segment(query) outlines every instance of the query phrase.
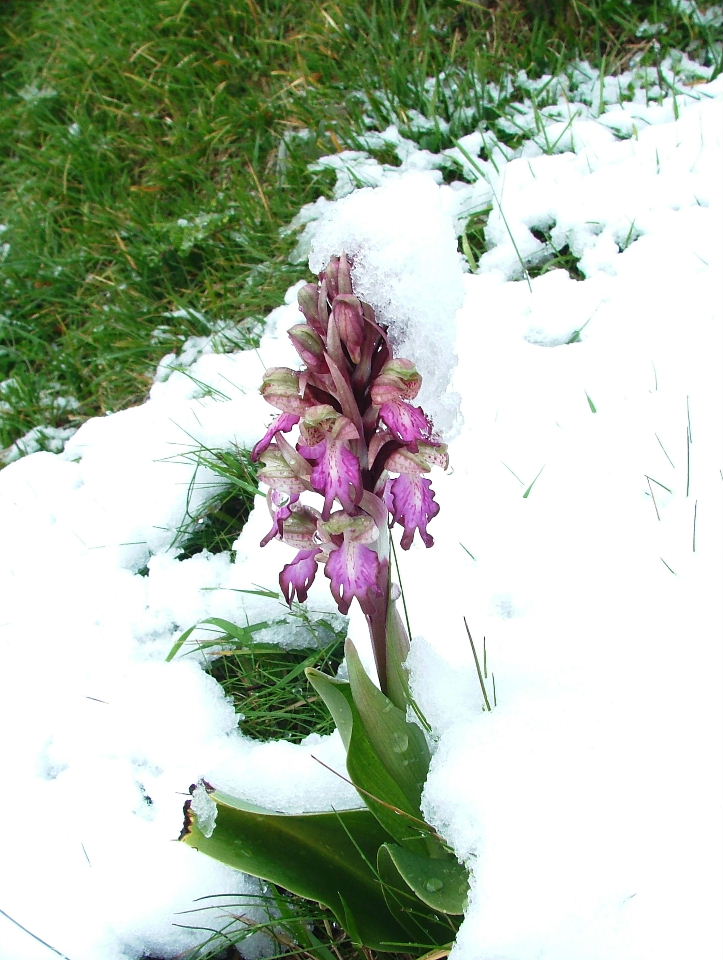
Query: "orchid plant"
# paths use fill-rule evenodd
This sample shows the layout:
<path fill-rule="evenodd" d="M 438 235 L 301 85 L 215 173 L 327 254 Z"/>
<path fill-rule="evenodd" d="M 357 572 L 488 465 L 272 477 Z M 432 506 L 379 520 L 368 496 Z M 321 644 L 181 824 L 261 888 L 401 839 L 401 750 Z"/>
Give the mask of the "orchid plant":
<path fill-rule="evenodd" d="M 354 295 L 350 260 L 343 254 L 332 259 L 316 284 L 306 284 L 297 295 L 305 321 L 290 328 L 289 335 L 306 368 L 300 371 L 278 366 L 266 371 L 261 389 L 264 398 L 280 412 L 251 454 L 264 463 L 258 478 L 269 486 L 268 501 L 274 523 L 261 546 L 276 538 L 298 549 L 296 555 L 280 572 L 280 587 L 288 602 L 305 600 L 319 566 L 323 567 L 340 612 L 346 614 L 356 598 L 367 620 L 381 689 L 386 693 L 394 683 L 388 672 L 387 629 L 390 601 L 388 518 L 404 527 L 400 546 L 408 550 L 416 533 L 428 548 L 434 543 L 426 525 L 440 511 L 427 476 L 433 465 L 448 466 L 447 447 L 433 436 L 433 423 L 421 408 L 412 404 L 423 382 L 412 361 L 395 357 L 386 330 L 376 321 L 373 309 Z M 313 491 L 324 497 L 321 511 L 301 501 L 305 491 Z M 301 438 L 293 447 L 284 435 L 297 426 Z"/>
<path fill-rule="evenodd" d="M 390 577 L 390 526 L 402 526 L 401 547 L 408 550 L 417 534 L 428 548 L 434 543 L 426 527 L 439 511 L 428 475 L 433 466 L 448 467 L 447 448 L 435 434 L 431 419 L 414 402 L 423 380 L 411 360 L 395 357 L 385 325 L 378 322 L 371 306 L 355 296 L 351 260 L 343 253 L 332 258 L 316 284 L 306 284 L 297 294 L 304 321 L 288 330 L 304 368 L 272 367 L 265 372 L 261 394 L 278 413 L 251 455 L 262 464 L 258 479 L 267 485 L 271 525 L 260 546 L 277 538 L 297 551 L 278 576 L 287 603 L 304 602 L 321 566 L 342 615 L 356 599 L 368 623 L 379 687 L 367 676 L 351 640 L 346 643 L 348 682 L 310 669 L 306 674 L 332 714 L 347 752 L 347 772 L 365 808 L 291 816 L 264 810 L 214 789 L 204 781 L 192 788 L 181 839 L 215 857 L 329 906 L 356 943 L 380 950 L 394 950 L 402 943 L 438 948 L 452 940 L 467 897 L 467 873 L 422 814 L 421 797 L 431 758 L 425 731 L 408 716 L 411 699 L 404 665 L 410 642 L 395 607 L 395 590 Z M 299 431 L 295 444 L 287 435 Z"/>

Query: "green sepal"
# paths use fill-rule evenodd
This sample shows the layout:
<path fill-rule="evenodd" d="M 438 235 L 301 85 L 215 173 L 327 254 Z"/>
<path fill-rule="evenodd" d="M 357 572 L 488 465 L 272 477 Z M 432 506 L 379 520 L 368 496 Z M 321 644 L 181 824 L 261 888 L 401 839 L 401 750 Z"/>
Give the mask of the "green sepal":
<path fill-rule="evenodd" d="M 270 811 L 227 794 L 198 785 L 197 790 L 207 789 L 209 797 L 216 807 L 215 824 L 209 836 L 201 830 L 190 800 L 186 803 L 184 827 L 179 839 L 203 853 L 244 872 L 279 885 L 303 897 L 326 905 L 355 942 L 377 950 L 389 951 L 406 937 L 406 929 L 389 911 L 376 872 L 377 850 L 389 837 L 368 809 L 359 809 L 303 814 L 284 814 Z"/>

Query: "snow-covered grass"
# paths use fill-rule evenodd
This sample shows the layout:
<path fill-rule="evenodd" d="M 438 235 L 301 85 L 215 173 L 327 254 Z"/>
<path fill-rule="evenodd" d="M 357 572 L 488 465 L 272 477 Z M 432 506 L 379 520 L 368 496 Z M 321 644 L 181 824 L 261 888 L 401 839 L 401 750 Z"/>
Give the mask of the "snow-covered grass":
<path fill-rule="evenodd" d="M 473 892 L 452 960 L 680 960 L 717 960 L 723 947 L 717 916 L 721 895 L 721 570 L 723 455 L 721 186 L 723 82 L 681 55 L 650 71 L 634 65 L 613 77 L 581 64 L 555 78 L 514 77 L 518 100 L 484 87 L 506 109 L 446 147 L 422 147 L 412 135 L 429 126 L 421 114 L 360 132 L 355 154 L 321 162 L 338 172 L 336 197 L 301 210 L 298 253 L 316 269 L 342 247 L 355 256 L 355 283 L 426 378 L 421 403 L 448 432 L 452 468 L 434 484 L 442 510 L 431 526 L 436 544 L 399 557 L 414 639 L 411 664 L 415 695 L 433 726 L 437 749 L 424 800 L 426 814 L 470 867 Z M 0 958 L 34 960 L 52 955 L 31 933 L 71 960 L 127 960 L 192 951 L 209 936 L 186 925 L 239 932 L 265 917 L 259 884 L 177 844 L 183 793 L 199 776 L 258 803 L 290 811 L 350 805 L 354 791 L 312 758 L 343 771 L 343 751 L 337 737 L 314 734 L 300 742 L 252 740 L 193 639 L 168 660 L 183 633 L 208 618 L 227 619 L 261 639 L 304 650 L 340 625 L 324 583 L 314 585 L 308 618 L 289 618 L 275 593 L 277 570 L 289 557 L 281 543 L 257 549 L 270 521 L 260 500 L 229 550 L 228 530 L 194 554 L 186 532 L 252 476 L 227 467 L 233 450 L 247 450 L 265 429 L 269 410 L 256 391 L 265 365 L 296 364 L 285 330 L 298 319 L 294 286 L 268 318 L 259 349 L 218 354 L 213 343 L 189 343 L 161 366 L 147 403 L 86 422 L 59 453 L 37 452 L 13 462 L 0 473 L 3 763 Z M 494 674 L 497 707 L 484 712 L 463 616 Z M 256 936 L 238 944 L 248 958 L 277 953 L 279 944 Z M 365 648 L 366 625 L 354 614 L 349 634 Z"/>

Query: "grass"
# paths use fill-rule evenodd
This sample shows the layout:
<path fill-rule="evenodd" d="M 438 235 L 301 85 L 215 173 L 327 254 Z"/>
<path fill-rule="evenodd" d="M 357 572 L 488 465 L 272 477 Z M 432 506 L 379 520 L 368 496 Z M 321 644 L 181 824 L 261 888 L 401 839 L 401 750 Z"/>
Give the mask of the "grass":
<path fill-rule="evenodd" d="M 237 960 L 239 955 L 235 948 L 243 949 L 243 943 L 249 936 L 259 933 L 268 937 L 269 960 L 277 958 L 297 958 L 301 960 L 373 960 L 385 958 L 389 960 L 412 960 L 413 954 L 375 954 L 371 951 L 355 947 L 333 919 L 332 914 L 318 905 L 291 896 L 272 885 L 268 893 L 259 897 L 256 903 L 250 898 L 252 906 L 260 906 L 269 918 L 258 922 L 249 918 L 246 904 L 237 905 L 220 897 L 203 898 L 211 901 L 190 912 L 182 925 L 203 931 L 202 916 L 204 911 L 222 909 L 228 912 L 228 924 L 219 932 L 212 932 L 204 943 L 178 960 L 198 960 L 209 955 L 208 948 L 218 960 Z"/>
<path fill-rule="evenodd" d="M 510 148 L 535 132 L 516 127 L 510 103 L 531 97 L 536 111 L 557 99 L 554 83 L 528 89 L 503 77 L 562 75 L 576 58 L 587 58 L 605 74 L 624 69 L 636 58 L 658 71 L 651 98 L 672 92 L 661 63 L 674 48 L 721 69 L 720 28 L 669 0 L 319 0 L 9 0 L 0 5 L 0 71 L 4 81 L 0 129 L 0 450 L 39 427 L 24 449 L 52 448 L 85 419 L 144 401 L 159 361 L 192 337 L 211 337 L 217 350 L 254 344 L 263 319 L 304 271 L 289 259 L 296 238 L 283 230 L 303 204 L 332 191 L 334 174 L 313 163 L 325 155 L 359 147 L 364 134 L 393 124 L 425 149 L 438 153 L 480 126 L 493 132 L 496 142 Z M 341 638 L 328 623 L 309 624 L 310 647 L 293 651 L 256 645 L 246 637 L 211 663 L 210 670 L 234 699 L 249 736 L 297 739 L 330 729 L 329 716 L 305 684 L 305 665 L 333 671 L 341 657 Z M 231 549 L 254 495 L 255 473 L 243 451 L 200 451 L 199 463 L 219 474 L 219 483 L 201 511 L 178 532 L 182 555 Z M 288 942 L 278 941 L 284 955 L 329 960 L 362 957 L 316 908 L 278 897 L 274 908 Z M 470 215 L 459 244 L 472 270 L 486 250 L 487 208 Z M 558 266 L 576 276 L 577 262 L 568 249 L 550 250 L 543 262 L 522 266 L 529 277 Z M 381 163 L 399 163 L 392 147 L 365 148 Z M 219 956 L 232 941 L 216 934 L 209 946 Z M 663 22 L 665 31 L 656 36 L 643 26 Z M 430 120 L 423 130 L 414 125 L 417 113 Z M 451 163 L 445 179 L 461 175 Z"/>
<path fill-rule="evenodd" d="M 345 631 L 336 623 L 310 617 L 304 606 L 296 604 L 286 621 L 300 627 L 309 639 L 304 647 L 288 649 L 273 643 L 258 642 L 255 634 L 270 624 L 237 625 L 213 618 L 188 628 L 169 653 L 168 660 L 192 650 L 200 650 L 208 655 L 208 672 L 217 679 L 236 706 L 242 733 L 253 738 L 263 740 L 284 738 L 297 743 L 311 733 L 331 733 L 334 726 L 327 710 L 306 679 L 304 670 L 309 666 L 335 675 L 342 660 Z M 175 546 L 182 548 L 178 558 L 182 560 L 204 551 L 215 553 L 231 550 L 258 494 L 256 486 L 256 466 L 244 450 L 213 450 L 205 448 L 192 454 L 197 466 L 211 471 L 212 478 L 208 483 L 209 495 L 197 513 L 188 513 L 186 522 L 179 528 Z M 188 501 L 200 482 L 194 479 L 188 491 Z M 269 597 L 279 599 L 281 595 L 268 590 Z"/>
<path fill-rule="evenodd" d="M 385 0 L 308 3 L 297 0 L 83 0 L 6 0 L 0 11 L 0 61 L 5 93 L 0 125 L 1 253 L 2 314 L 0 323 L 0 449 L 40 425 L 46 430 L 24 449 L 62 443 L 49 428 L 72 428 L 87 418 L 144 400 L 159 360 L 190 336 L 215 336 L 225 330 L 234 344 L 251 344 L 262 319 L 303 271 L 287 260 L 295 238 L 280 231 L 302 204 L 330 191 L 332 174 L 310 166 L 319 157 L 351 146 L 369 126 L 381 130 L 392 121 L 408 136 L 414 110 L 433 120 L 427 130 L 414 134 L 422 147 L 435 151 L 453 145 L 457 137 L 505 115 L 505 100 L 488 96 L 486 84 L 516 70 L 557 73 L 575 56 L 585 56 L 611 70 L 625 65 L 636 52 L 658 62 L 670 46 L 713 57 L 715 29 L 664 2 L 627 3 L 622 0 L 538 3 L 533 0 L 503 0 L 495 4 L 466 0 Z M 662 49 L 638 35 L 642 21 L 667 22 Z M 483 249 L 469 234 L 469 255 L 478 258 Z M 395 162 L 383 147 L 378 159 Z"/>
<path fill-rule="evenodd" d="M 187 504 L 191 502 L 192 495 L 200 484 L 198 477 L 200 470 L 211 471 L 212 479 L 208 482 L 206 494 L 199 509 L 192 513 L 187 505 L 185 522 L 179 528 L 173 545 L 183 547 L 178 559 L 186 559 L 205 550 L 214 553 L 231 550 L 252 508 L 254 500 L 258 493 L 256 481 L 257 468 L 247 451 L 235 449 L 217 450 L 203 448 L 190 453 L 195 467 L 194 476 L 187 494 Z"/>
<path fill-rule="evenodd" d="M 244 734 L 258 740 L 283 739 L 298 743 L 311 733 L 328 734 L 334 731 L 334 724 L 325 706 L 306 679 L 305 670 L 312 667 L 334 676 L 343 658 L 345 633 L 324 620 L 309 620 L 301 609 L 296 616 L 302 617 L 309 634 L 309 648 L 288 649 L 272 644 L 248 643 L 225 650 L 213 660 L 209 671 L 233 700 L 239 716 L 239 724 Z"/>

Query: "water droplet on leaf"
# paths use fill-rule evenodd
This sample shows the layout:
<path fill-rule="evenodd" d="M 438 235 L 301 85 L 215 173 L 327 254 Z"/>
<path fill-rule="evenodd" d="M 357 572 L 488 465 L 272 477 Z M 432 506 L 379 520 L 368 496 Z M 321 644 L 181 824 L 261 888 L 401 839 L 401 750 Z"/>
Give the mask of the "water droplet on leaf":
<path fill-rule="evenodd" d="M 429 878 L 425 883 L 425 887 L 427 891 L 431 893 L 439 891 L 444 885 L 443 881 L 438 878 Z"/>

